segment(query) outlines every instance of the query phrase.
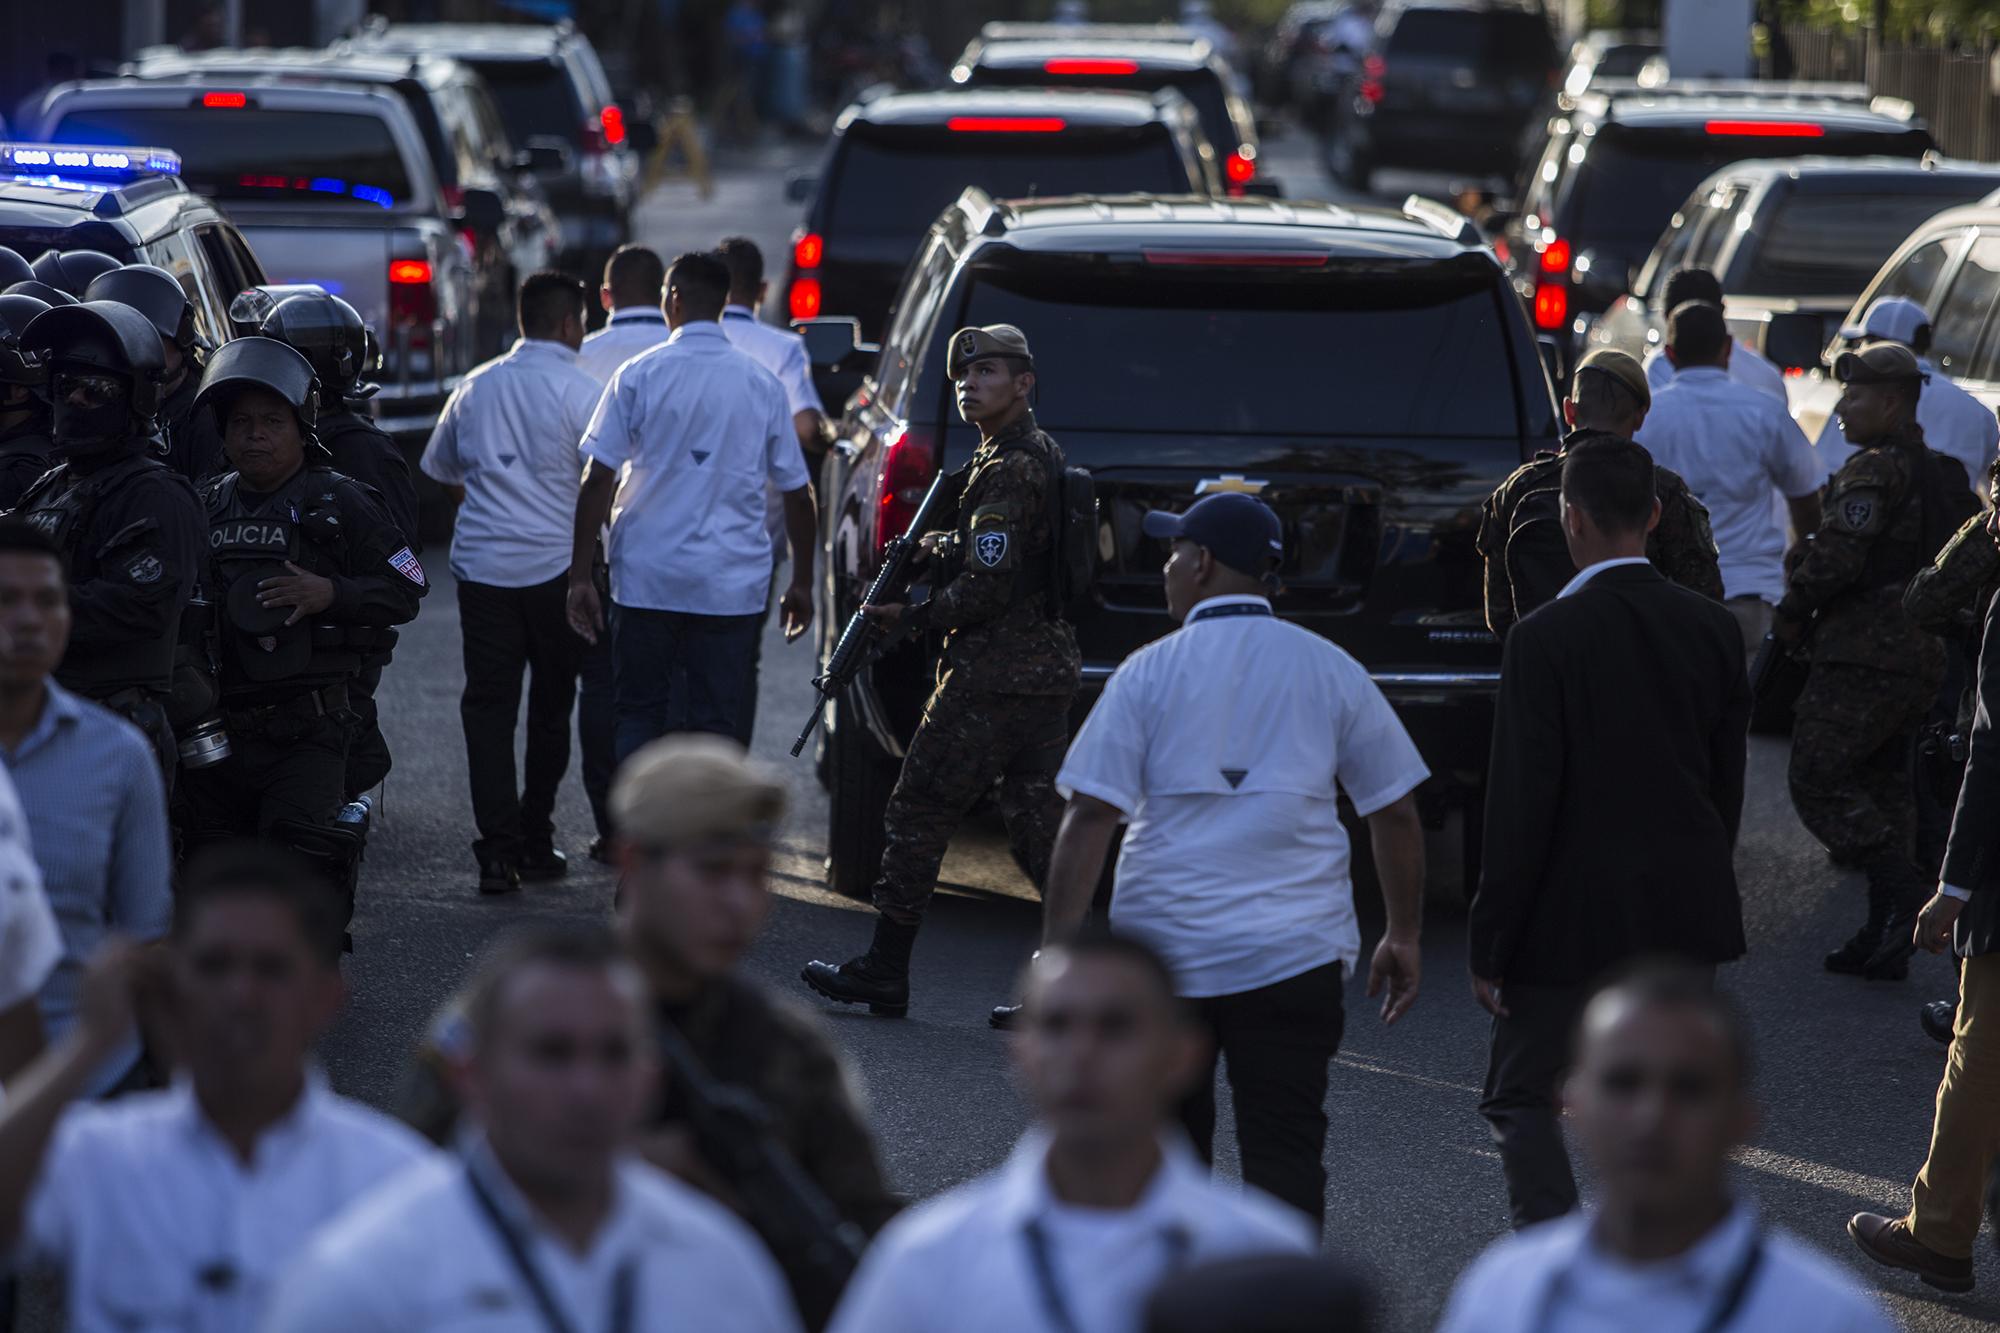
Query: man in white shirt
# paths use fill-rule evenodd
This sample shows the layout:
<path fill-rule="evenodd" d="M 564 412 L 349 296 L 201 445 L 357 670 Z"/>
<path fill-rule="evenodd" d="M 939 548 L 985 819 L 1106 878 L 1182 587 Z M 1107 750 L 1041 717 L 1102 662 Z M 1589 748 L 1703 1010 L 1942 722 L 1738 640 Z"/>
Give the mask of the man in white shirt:
<path fill-rule="evenodd" d="M 774 563 L 763 514 L 767 479 L 783 496 L 793 572 L 781 604 L 786 640 L 799 638 L 810 623 L 816 519 L 810 486 L 779 381 L 731 344 L 718 323 L 730 287 L 727 268 L 712 255 L 689 253 L 675 259 L 666 277 L 669 340 L 615 371 L 586 433 L 582 451 L 590 462 L 577 498 L 568 599 L 570 624 L 592 643 L 605 628 L 604 608 L 589 573 L 600 530 L 609 519 L 610 610 L 617 718 L 615 754 L 621 761 L 649 740 L 676 731 L 714 731 L 746 743 L 744 695 L 755 688 L 751 668 Z"/>
<path fill-rule="evenodd" d="M 1747 342 L 1732 337 L 1727 372 L 1731 379 L 1774 398 L 1781 403 L 1788 403 L 1783 372 Z M 1699 268 L 1682 268 L 1670 275 L 1662 291 L 1661 308 L 1669 313 L 1690 300 L 1723 308 L 1724 296 L 1719 281 L 1710 270 Z M 1650 387 L 1655 394 L 1673 382 L 1677 372 L 1676 366 L 1664 344 L 1648 350 L 1643 367 Z"/>
<path fill-rule="evenodd" d="M 1127 657 L 1110 680 L 1068 753 L 1055 783 L 1068 799 L 1047 880 L 1044 941 L 1060 942 L 1081 924 L 1118 823 L 1128 824 L 1116 867 L 1111 923 L 1160 951 L 1228 1062 L 1245 1179 L 1318 1219 L 1325 1209 L 1326 1082 L 1344 1024 L 1342 985 L 1360 953 L 1346 838 L 1337 807 L 1343 789 L 1368 825 L 1387 910 L 1387 931 L 1374 952 L 1367 993 L 1388 989 L 1383 1018 L 1393 1023 L 1415 999 L 1419 980 L 1423 842 L 1413 791 L 1429 774 L 1415 746 L 1363 667 L 1333 643 L 1273 616 L 1269 583 L 1283 552 L 1276 513 L 1251 496 L 1227 494 L 1202 499 L 1184 515 L 1148 513 L 1144 531 L 1172 544 L 1165 574 L 1168 609 L 1183 628 Z M 1212 1054 L 1207 1078 L 1197 1080 L 1181 1114 L 1202 1156 L 1211 1155 L 1215 1116 Z"/>
<path fill-rule="evenodd" d="M 1728 1156 L 1756 1130 L 1748 1037 L 1740 1018 L 1702 972 L 1659 967 L 1634 973 L 1599 992 L 1587 1006 L 1565 1103 L 1602 1195 L 1599 1205 L 1522 1231 L 1496 1243 L 1459 1278 L 1439 1333 L 1620 1333 L 1643 1329 L 1811 1329 L 1818 1333 L 1887 1333 L 1895 1326 L 1843 1269 L 1805 1244 L 1760 1220 L 1754 1206 L 1731 1195 Z"/>
<path fill-rule="evenodd" d="M 597 382 L 576 365 L 586 317 L 584 286 L 569 275 L 543 271 L 524 280 L 517 305 L 521 339 L 508 353 L 472 371 L 448 400 L 421 461 L 423 471 L 462 496 L 449 559 L 457 581 L 465 679 L 461 708 L 477 837 L 472 845 L 482 894 L 513 892 L 522 882 L 555 880 L 566 872 L 566 855 L 555 846 L 553 807 L 569 759 L 570 719 L 584 642 L 568 625 L 566 602 L 582 437 L 600 394 Z M 518 788 L 514 739 L 524 675 L 529 675 L 525 769 Z"/>
<path fill-rule="evenodd" d="M 1040 1118 L 1002 1167 L 897 1217 L 869 1249 L 830 1326 L 830 1333 L 1136 1333 L 1146 1297 L 1159 1282 L 1183 1268 L 1247 1254 L 1312 1253 L 1319 1238 L 1305 1218 L 1250 1187 L 1238 1192 L 1214 1182 L 1169 1122 L 1175 1102 L 1208 1070 L 1211 1053 L 1159 955 L 1130 937 L 1091 935 L 1043 949 L 1029 969 L 1022 1028 L 1014 1044 L 1014 1062 Z"/>
<path fill-rule="evenodd" d="M 174 939 L 164 953 L 121 942 L 108 945 L 85 976 L 79 1023 L 20 1077 L 0 1118 L 0 1251 L 62 1269 L 70 1327 L 80 1333 L 166 1326 L 195 1333 L 232 1333 L 257 1327 L 277 1275 L 322 1224 L 367 1190 L 430 1154 L 429 1146 L 401 1124 L 328 1091 L 307 1063 L 312 1046 L 330 1025 L 342 1001 L 340 905 L 333 891 L 289 854 L 263 845 L 216 848 L 194 859 L 178 889 Z M 130 1029 L 137 1003 L 168 1017 L 168 1036 L 186 1075 L 171 1088 L 103 1103 L 71 1104 Z"/>
<path fill-rule="evenodd" d="M 33 857 L 26 820 L 11 779 L 0 769 L 0 1102 L 4 1102 L 4 1090 L 42 1049 L 44 1036 L 37 994 L 62 958 L 62 938 Z"/>
<path fill-rule="evenodd" d="M 1960 460 L 1976 492 L 2000 449 L 2000 417 L 1948 378 L 1927 355 L 1932 341 L 1932 320 L 1920 304 L 1906 297 L 1881 297 L 1871 303 L 1859 324 L 1842 327 L 1842 336 L 1858 344 L 1863 341 L 1891 341 L 1907 347 L 1917 356 L 1921 369 L 1929 376 L 1918 403 L 1917 419 L 1927 447 Z M 1827 476 L 1833 476 L 1857 449 L 1845 436 L 1838 412 L 1829 413 L 1815 446 Z"/>
<path fill-rule="evenodd" d="M 1657 395 L 1637 437 L 1659 465 L 1678 473 L 1709 512 L 1724 586 L 1725 604 L 1739 624 L 1747 657 L 1753 659 L 1771 625 L 1773 608 L 1785 592 L 1787 535 L 1773 508 L 1772 490 L 1785 497 L 1794 532 L 1805 535 L 1817 530 L 1822 469 L 1784 402 L 1733 381 L 1726 372 L 1735 355 L 1720 306 L 1689 302 L 1675 308 L 1669 319 L 1668 352 L 1679 372 Z"/>
<path fill-rule="evenodd" d="M 723 1206 L 631 1157 L 625 1149 L 654 1091 L 658 1072 L 645 1015 L 643 980 L 603 930 L 571 928 L 516 937 L 484 964 L 464 1000 L 468 1047 L 458 1074 L 476 1128 L 458 1157 L 440 1157 L 392 1181 L 327 1228 L 283 1282 L 265 1333 L 387 1333 L 474 1326 L 497 1333 L 688 1328 L 710 1333 L 797 1333 L 799 1324 L 781 1275 L 749 1229 Z"/>

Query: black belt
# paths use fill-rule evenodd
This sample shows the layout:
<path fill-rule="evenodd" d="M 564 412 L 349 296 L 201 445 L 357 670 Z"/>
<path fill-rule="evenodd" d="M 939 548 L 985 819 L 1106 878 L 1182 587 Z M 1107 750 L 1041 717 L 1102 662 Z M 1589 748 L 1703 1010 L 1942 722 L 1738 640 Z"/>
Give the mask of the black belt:
<path fill-rule="evenodd" d="M 346 709 L 349 703 L 348 684 L 344 680 L 280 700 L 244 706 L 225 703 L 223 710 L 227 722 L 254 722 L 282 715 L 302 715 L 312 717 L 324 717 Z"/>

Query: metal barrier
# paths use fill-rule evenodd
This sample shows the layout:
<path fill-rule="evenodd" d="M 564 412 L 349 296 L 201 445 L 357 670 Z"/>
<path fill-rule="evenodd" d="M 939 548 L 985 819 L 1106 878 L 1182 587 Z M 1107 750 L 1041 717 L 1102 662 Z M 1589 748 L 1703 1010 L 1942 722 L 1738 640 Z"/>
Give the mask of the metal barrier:
<path fill-rule="evenodd" d="M 1946 156 L 1988 161 L 2000 160 L 2000 91 L 1996 91 L 1996 43 L 1990 39 L 1961 42 L 1882 37 L 1873 32 L 1783 24 L 1772 31 L 1771 49 L 1761 58 L 1762 73 L 1768 77 L 1819 80 L 1862 80 L 1876 93 L 1910 101 Z"/>

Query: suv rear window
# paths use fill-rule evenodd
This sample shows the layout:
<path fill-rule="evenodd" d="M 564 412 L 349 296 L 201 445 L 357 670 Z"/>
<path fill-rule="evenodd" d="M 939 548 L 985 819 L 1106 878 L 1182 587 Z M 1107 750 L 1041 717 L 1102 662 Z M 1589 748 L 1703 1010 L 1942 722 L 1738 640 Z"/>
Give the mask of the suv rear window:
<path fill-rule="evenodd" d="M 413 192 L 410 177 L 387 123 L 375 116 L 337 112 L 241 109 L 102 107 L 68 113 L 55 125 L 50 137 L 59 142 L 167 146 L 183 159 L 183 179 L 196 191 L 213 198 L 245 200 L 292 198 L 326 207 L 343 202 L 360 206 L 392 207 L 409 203 Z"/>
<path fill-rule="evenodd" d="M 1129 130 L 1018 134 L 931 132 L 882 134 L 857 127 L 847 132 L 833 178 L 825 231 L 830 235 L 919 236 L 967 186 L 978 185 L 997 198 L 1049 197 L 1081 193 L 1185 193 L 1198 190 L 1164 125 L 1153 124 Z"/>
<path fill-rule="evenodd" d="M 555 60 L 497 60 L 469 62 L 489 84 L 511 140 L 522 145 L 532 136 L 555 136 L 572 141 L 585 131 L 586 117 L 578 100 L 576 88 L 565 67 Z"/>
<path fill-rule="evenodd" d="M 1513 75 L 1549 67 L 1554 57 L 1554 42 L 1544 21 L 1530 13 L 1483 12 L 1471 9 L 1409 10 L 1398 19 L 1384 51 L 1388 62 L 1413 58 L 1484 68 Z"/>
<path fill-rule="evenodd" d="M 1206 136 L 1225 155 L 1239 146 L 1223 83 L 1214 70 L 1205 67 L 1181 70 L 1141 69 L 1134 74 L 1111 77 L 1052 75 L 1038 67 L 987 67 L 977 69 L 971 82 L 976 86 L 1095 88 L 1152 93 L 1169 88 L 1179 91 L 1191 104 Z"/>
<path fill-rule="evenodd" d="M 1063 429 L 1186 434 L 1516 438 L 1519 420 L 1498 280 L 1489 263 L 1467 256 L 1439 261 L 1338 261 L 1328 270 L 1217 269 L 1195 276 L 1159 266 L 1111 265 L 1095 260 L 978 269 L 960 325 L 1005 322 L 1030 330 L 1039 366 L 1075 368 L 1077 373 L 1046 373 L 1039 382 L 1038 417 L 1059 437 Z"/>
<path fill-rule="evenodd" d="M 1978 198 L 1991 190 L 1992 181 L 1979 177 L 1969 182 L 1963 199 L 1929 193 L 1874 192 L 1790 194 L 1761 229 L 1761 241 L 1744 276 L 1731 284 L 1745 293 L 1774 296 L 1842 295 L 1859 293 L 1898 246 L 1927 218 L 1949 207 Z"/>

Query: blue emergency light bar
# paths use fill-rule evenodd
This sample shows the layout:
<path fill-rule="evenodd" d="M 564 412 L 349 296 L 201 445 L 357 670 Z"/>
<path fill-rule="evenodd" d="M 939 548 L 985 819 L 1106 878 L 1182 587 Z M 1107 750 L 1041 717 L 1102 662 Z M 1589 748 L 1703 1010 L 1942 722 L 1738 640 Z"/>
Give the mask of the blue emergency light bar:
<path fill-rule="evenodd" d="M 0 142 L 0 174 L 28 178 L 56 177 L 68 182 L 107 188 L 164 175 L 179 176 L 183 167 L 179 155 L 164 148 L 15 142 Z"/>

